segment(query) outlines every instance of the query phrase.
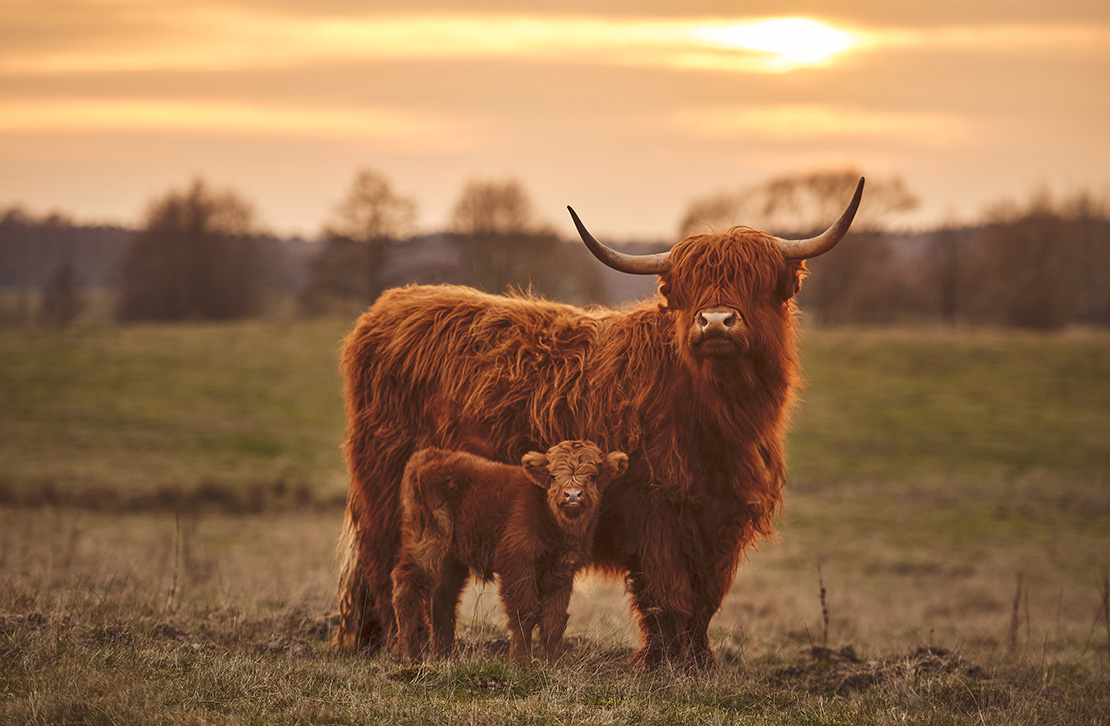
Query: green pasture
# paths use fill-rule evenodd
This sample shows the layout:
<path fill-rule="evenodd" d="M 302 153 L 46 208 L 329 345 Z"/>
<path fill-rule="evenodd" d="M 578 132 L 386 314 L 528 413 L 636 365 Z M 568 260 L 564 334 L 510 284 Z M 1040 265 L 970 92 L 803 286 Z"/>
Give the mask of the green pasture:
<path fill-rule="evenodd" d="M 157 491 L 240 490 L 293 491 L 316 502 L 335 502 L 346 488 L 340 446 L 344 422 L 337 358 L 349 321 L 327 321 L 84 328 L 76 331 L 0 330 L 0 482 L 9 499 L 34 501 L 45 491 L 67 500 L 84 490 L 124 501 Z M 1078 333 L 1044 336 L 988 332 L 829 332 L 812 330 L 801 336 L 806 385 L 796 409 L 789 447 L 792 485 L 823 487 L 871 480 L 892 483 L 940 479 L 971 486 L 1041 474 L 1100 479 L 1110 471 L 1110 334 Z"/>
<path fill-rule="evenodd" d="M 903 724 L 1110 724 L 1110 334 L 1080 331 L 1051 335 L 974 331 L 803 331 L 802 348 L 807 384 L 796 408 L 789 446 L 791 476 L 778 537 L 750 553 L 710 630 L 719 665 L 710 672 L 637 673 L 626 665 L 637 638 L 621 583 L 587 576 L 576 587 L 567 634 L 570 655 L 557 666 L 508 667 L 495 587 L 471 587 L 460 610 L 461 655 L 425 669 L 401 669 L 388 653 L 372 657 L 334 653 L 327 646 L 335 621 L 335 552 L 345 490 L 338 352 L 350 321 L 88 328 L 70 331 L 0 330 L 0 723 L 74 723 Z"/>
<path fill-rule="evenodd" d="M 288 501 L 341 502 L 345 491 L 344 468 L 340 448 L 344 423 L 337 354 L 349 323 L 297 323 L 251 322 L 226 325 L 103 327 L 64 332 L 35 330 L 0 331 L 0 486 L 10 500 L 34 502 L 53 499 L 108 507 L 173 501 L 183 495 L 200 495 L 226 505 L 240 503 L 249 508 Z"/>
<path fill-rule="evenodd" d="M 807 331 L 801 341 L 807 382 L 790 442 L 792 476 L 796 481 L 809 483 L 867 479 L 899 481 L 926 476 L 967 478 L 1020 476 L 1032 472 L 1053 472 L 1065 475 L 1102 476 L 1110 471 L 1110 336 L 1104 333 L 1078 332 L 1048 335 L 972 330 L 962 332 L 886 331 L 864 332 Z"/>

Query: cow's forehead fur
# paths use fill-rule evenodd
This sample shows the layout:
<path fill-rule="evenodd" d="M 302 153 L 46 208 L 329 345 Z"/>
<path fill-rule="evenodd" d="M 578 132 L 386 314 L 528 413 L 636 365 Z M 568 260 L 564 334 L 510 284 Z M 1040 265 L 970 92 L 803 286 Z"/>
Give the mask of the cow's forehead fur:
<path fill-rule="evenodd" d="M 568 480 L 573 476 L 588 476 L 599 472 L 604 458 L 603 453 L 595 444 L 583 441 L 563 441 L 549 449 L 546 454 L 548 459 L 548 470 L 552 477 L 552 483 L 557 484 Z"/>
<path fill-rule="evenodd" d="M 696 235 L 686 238 L 675 246 L 670 253 L 671 269 L 662 275 L 663 292 L 671 306 L 678 308 L 702 307 L 707 305 L 751 302 L 770 298 L 785 268 L 781 249 L 775 239 L 766 233 L 746 227 L 735 227 L 724 233 Z"/>

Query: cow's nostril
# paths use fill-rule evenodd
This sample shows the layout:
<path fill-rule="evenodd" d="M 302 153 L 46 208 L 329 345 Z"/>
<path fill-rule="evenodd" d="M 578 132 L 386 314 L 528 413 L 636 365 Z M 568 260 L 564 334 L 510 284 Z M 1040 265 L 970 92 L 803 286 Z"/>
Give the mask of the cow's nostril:
<path fill-rule="evenodd" d="M 738 312 L 729 308 L 722 307 L 703 310 L 698 313 L 695 321 L 697 326 L 704 334 L 722 334 L 727 333 L 737 326 L 741 319 Z"/>

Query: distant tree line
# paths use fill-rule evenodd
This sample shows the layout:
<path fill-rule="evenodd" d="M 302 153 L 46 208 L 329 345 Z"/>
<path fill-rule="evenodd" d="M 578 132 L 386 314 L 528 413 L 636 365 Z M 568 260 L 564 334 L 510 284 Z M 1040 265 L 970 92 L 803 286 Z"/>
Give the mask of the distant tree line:
<path fill-rule="evenodd" d="M 134 230 L 104 225 L 79 225 L 57 212 L 36 217 L 18 206 L 0 208 L 0 323 L 33 322 L 56 326 L 66 326 L 74 320 L 84 307 L 81 291 L 90 287 L 113 287 L 117 282 L 119 265 L 134 234 Z"/>
<path fill-rule="evenodd" d="M 1096 325 L 1110 325 L 1110 205 L 1083 193 L 1055 200 L 1044 192 L 1035 196 L 1028 203 L 1002 205 L 992 211 L 971 248 L 964 266 L 959 259 L 953 263 L 960 287 L 967 290 L 966 304 L 958 307 L 957 315 L 971 321 L 1043 329 L 1057 329 L 1073 323 Z"/>
<path fill-rule="evenodd" d="M 461 283 L 494 293 L 515 289 L 575 303 L 607 302 L 602 273 L 582 246 L 560 239 L 550 226 L 538 220 L 526 191 L 518 181 L 468 181 L 452 211 L 447 232 L 419 237 L 412 237 L 416 206 L 413 200 L 395 193 L 385 179 L 371 170 L 360 171 L 345 199 L 337 206 L 334 218 L 326 227 L 322 247 L 310 264 L 309 280 L 301 295 L 301 309 L 308 312 L 349 312 L 369 306 L 385 288 L 406 283 Z"/>
<path fill-rule="evenodd" d="M 865 194 L 850 235 L 833 252 L 807 262 L 811 275 L 805 282 L 798 299 L 809 320 L 822 326 L 920 324 L 1005 326 L 1049 330 L 1074 324 L 1110 326 L 1110 201 L 1082 193 L 1056 198 L 1042 191 L 1024 203 L 1002 203 L 986 211 L 983 220 L 973 225 L 949 225 L 923 233 L 895 234 L 888 231 L 896 216 L 916 208 L 917 200 L 899 178 L 868 178 Z M 843 169 L 775 178 L 761 185 L 692 201 L 680 223 L 680 235 L 728 228 L 737 220 L 785 237 L 813 235 L 838 216 L 862 174 L 858 169 Z"/>
<path fill-rule="evenodd" d="M 81 314 L 89 288 L 111 289 L 119 321 L 227 320 L 268 313 L 279 302 L 303 315 L 357 314 L 390 285 L 443 282 L 469 285 L 494 293 L 515 289 L 574 303 L 616 303 L 652 292 L 654 281 L 617 274 L 597 263 L 577 240 L 564 240 L 536 214 L 525 188 L 516 180 L 472 180 L 462 190 L 443 232 L 415 234 L 416 201 L 395 191 L 384 175 L 369 169 L 359 171 L 316 242 L 282 239 L 262 231 L 252 205 L 234 191 L 216 190 L 200 179 L 151 201 L 140 229 L 79 225 L 57 214 L 36 217 L 18 207 L 0 208 L 0 324 L 24 321 L 66 326 Z M 812 260 L 799 300 L 809 322 L 820 326 L 936 324 L 1009 326 L 1049 330 L 1074 325 L 1110 326 L 1110 204 L 1085 193 L 1056 199 L 1043 192 L 1025 202 L 994 206 L 975 225 L 955 225 L 913 234 L 889 232 L 897 217 L 918 205 L 915 197 L 898 178 L 869 178 L 863 204 L 849 237 L 833 253 Z M 725 230 L 738 221 L 786 237 L 812 235 L 838 216 L 861 174 L 851 168 L 777 177 L 759 185 L 692 201 L 680 221 L 678 235 Z M 639 243 L 632 252 L 665 250 L 668 243 Z"/>
<path fill-rule="evenodd" d="M 231 192 L 213 192 L 200 179 L 183 191 L 173 191 L 150 205 L 144 228 L 129 249 L 123 264 L 119 290 L 118 318 L 123 321 L 156 320 L 220 320 L 246 317 L 259 311 L 262 259 L 255 231 L 254 213 L 250 205 Z"/>

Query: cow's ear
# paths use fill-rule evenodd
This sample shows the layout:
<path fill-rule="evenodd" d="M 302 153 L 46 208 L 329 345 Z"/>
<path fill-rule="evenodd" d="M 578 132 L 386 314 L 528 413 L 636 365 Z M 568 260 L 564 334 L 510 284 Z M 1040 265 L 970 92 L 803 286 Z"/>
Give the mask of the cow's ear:
<path fill-rule="evenodd" d="M 807 271 L 805 265 L 804 260 L 792 260 L 786 262 L 784 269 L 779 278 L 776 290 L 776 294 L 782 302 L 786 302 L 795 296 L 801 288 L 802 281 L 806 275 Z"/>
<path fill-rule="evenodd" d="M 529 452 L 522 457 L 522 465 L 527 476 L 538 486 L 546 490 L 548 488 L 550 479 L 550 473 L 548 469 L 548 460 L 545 454 L 537 452 Z"/>
<path fill-rule="evenodd" d="M 604 468 L 607 475 L 601 478 L 601 484 L 607 484 L 613 479 L 620 477 L 627 471 L 628 465 L 628 456 L 622 452 L 616 451 L 610 453 L 605 457 Z"/>

